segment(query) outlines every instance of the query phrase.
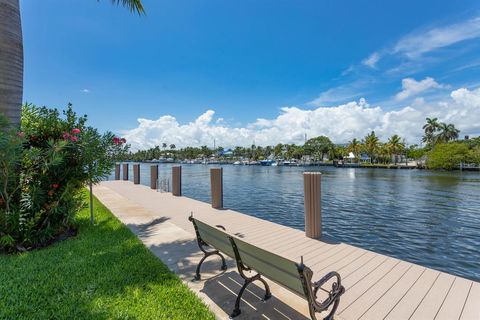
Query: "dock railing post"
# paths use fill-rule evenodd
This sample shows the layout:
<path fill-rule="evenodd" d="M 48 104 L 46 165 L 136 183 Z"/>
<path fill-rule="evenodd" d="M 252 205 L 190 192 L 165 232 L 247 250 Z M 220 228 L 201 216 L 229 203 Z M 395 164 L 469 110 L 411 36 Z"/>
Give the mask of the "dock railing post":
<path fill-rule="evenodd" d="M 182 194 L 182 188 L 181 183 L 182 185 L 181 179 L 182 173 L 182 167 L 180 166 L 173 166 L 172 169 L 172 195 L 175 196 L 181 196 Z"/>
<path fill-rule="evenodd" d="M 211 196 L 212 200 L 211 201 L 212 207 L 218 209 L 222 209 L 223 207 L 223 168 L 212 168 L 210 169 L 211 191 Z"/>
<path fill-rule="evenodd" d="M 115 180 L 120 180 L 120 164 L 115 164 Z"/>
<path fill-rule="evenodd" d="M 133 166 L 134 180 L 134 184 L 140 184 L 140 164 L 134 164 Z"/>
<path fill-rule="evenodd" d="M 124 163 L 122 167 L 123 175 L 123 180 L 128 181 L 128 176 L 129 174 L 128 169 L 129 171 L 128 164 L 126 163 Z"/>
<path fill-rule="evenodd" d="M 151 165 L 150 169 L 151 173 L 150 186 L 151 189 L 157 189 L 158 177 L 158 165 Z"/>
<path fill-rule="evenodd" d="M 307 237 L 317 239 L 321 237 L 322 233 L 321 210 L 321 172 L 304 172 L 304 200 L 305 222 L 305 233 Z"/>

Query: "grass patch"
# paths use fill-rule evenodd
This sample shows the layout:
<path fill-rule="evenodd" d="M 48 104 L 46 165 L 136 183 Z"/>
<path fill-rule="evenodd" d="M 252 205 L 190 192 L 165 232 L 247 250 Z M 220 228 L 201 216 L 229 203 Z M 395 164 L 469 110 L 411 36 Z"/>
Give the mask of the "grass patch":
<path fill-rule="evenodd" d="M 95 209 L 96 226 L 90 226 L 88 208 L 78 213 L 79 231 L 77 236 L 55 244 L 47 248 L 10 256 L 0 255 L 0 319 L 214 319 L 213 315 L 197 296 L 192 292 L 157 258 L 118 220 L 95 198 Z"/>

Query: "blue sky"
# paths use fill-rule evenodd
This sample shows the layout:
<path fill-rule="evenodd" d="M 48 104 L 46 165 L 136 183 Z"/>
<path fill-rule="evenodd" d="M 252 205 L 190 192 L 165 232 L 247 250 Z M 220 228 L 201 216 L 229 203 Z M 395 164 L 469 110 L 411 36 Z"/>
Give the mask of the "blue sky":
<path fill-rule="evenodd" d="M 421 126 L 421 119 L 431 114 L 455 123 L 466 134 L 479 134 L 478 119 L 459 115 L 459 110 L 480 111 L 480 31 L 480 3 L 476 1 L 275 1 L 171 1 L 143 0 L 148 15 L 140 17 L 106 0 L 21 0 L 25 53 L 25 80 L 24 101 L 61 108 L 71 101 L 78 113 L 88 113 L 92 125 L 124 134 L 137 147 L 146 147 L 165 141 L 181 144 L 206 144 L 216 137 L 226 145 L 248 144 L 253 140 L 266 144 L 281 142 L 298 142 L 306 132 L 309 136 L 327 134 L 337 142 L 346 142 L 356 135 L 363 135 L 374 129 L 385 137 L 398 132 L 413 144 L 422 132 L 407 125 Z"/>

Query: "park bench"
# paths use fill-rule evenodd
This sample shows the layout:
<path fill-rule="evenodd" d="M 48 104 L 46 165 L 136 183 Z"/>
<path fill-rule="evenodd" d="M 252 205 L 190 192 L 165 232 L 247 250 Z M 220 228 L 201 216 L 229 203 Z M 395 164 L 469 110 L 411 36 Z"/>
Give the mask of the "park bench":
<path fill-rule="evenodd" d="M 231 315 L 232 319 L 240 314 L 240 304 L 241 298 L 247 286 L 254 281 L 261 281 L 265 287 L 265 295 L 263 300 L 268 300 L 271 296 L 270 289 L 267 283 L 261 276 L 264 276 L 307 300 L 311 319 L 316 320 L 316 313 L 325 311 L 330 308 L 330 313 L 323 319 L 332 319 L 340 301 L 340 296 L 345 292 L 339 273 L 332 271 L 316 282 L 312 282 L 313 271 L 303 264 L 303 259 L 298 263 L 253 245 L 227 232 L 223 226 L 219 225 L 213 226 L 196 219 L 192 215 L 188 218 L 193 224 L 197 239 L 198 246 L 204 255 L 197 266 L 194 280 L 201 280 L 200 269 L 202 264 L 209 256 L 218 255 L 222 260 L 221 270 L 227 269 L 223 253 L 235 260 L 239 274 L 244 279 L 244 283 L 238 294 L 234 309 Z M 325 292 L 326 298 L 319 302 L 317 296 L 319 290 Z M 330 291 L 321 287 L 327 283 L 332 285 Z M 247 276 L 244 271 L 256 271 L 255 275 Z"/>

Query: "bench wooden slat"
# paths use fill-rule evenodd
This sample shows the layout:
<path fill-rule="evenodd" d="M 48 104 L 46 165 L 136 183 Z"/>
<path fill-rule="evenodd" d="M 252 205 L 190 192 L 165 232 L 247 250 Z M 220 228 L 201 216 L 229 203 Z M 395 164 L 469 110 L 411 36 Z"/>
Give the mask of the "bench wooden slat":
<path fill-rule="evenodd" d="M 213 227 L 198 220 L 195 220 L 196 225 L 197 223 L 199 233 L 202 239 L 208 244 L 212 246 L 231 257 L 234 257 L 234 253 L 229 239 L 227 234 L 221 230 L 215 227 Z"/>
<path fill-rule="evenodd" d="M 271 280 L 276 282 L 299 295 L 305 298 L 303 287 L 299 277 L 298 269 L 296 263 L 292 261 L 280 256 L 257 247 L 235 237 L 235 243 L 237 246 L 241 257 L 242 263 L 258 272 Z"/>

